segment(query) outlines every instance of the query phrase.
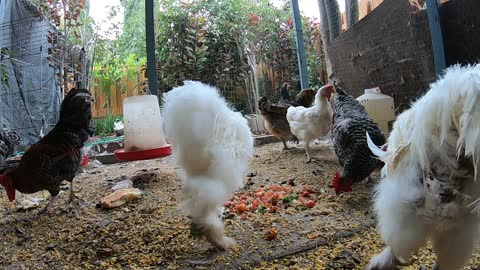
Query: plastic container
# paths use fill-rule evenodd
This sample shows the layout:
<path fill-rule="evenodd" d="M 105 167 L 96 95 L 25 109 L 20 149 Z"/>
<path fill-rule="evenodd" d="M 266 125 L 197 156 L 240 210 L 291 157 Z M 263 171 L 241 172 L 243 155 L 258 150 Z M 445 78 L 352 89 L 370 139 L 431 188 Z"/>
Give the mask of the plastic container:
<path fill-rule="evenodd" d="M 262 116 L 261 115 L 253 114 L 247 114 L 249 115 L 245 115 L 245 117 L 247 120 L 251 130 L 254 134 L 264 133 L 266 130 L 265 124 Z"/>
<path fill-rule="evenodd" d="M 394 101 L 392 97 L 382 93 L 379 87 L 369 89 L 365 89 L 365 94 L 357 98 L 357 99 L 365 108 L 368 114 L 380 127 L 385 136 L 389 136 L 388 135 L 391 129 L 391 126 L 395 119 L 395 110 Z"/>
<path fill-rule="evenodd" d="M 162 127 L 162 118 L 160 113 L 160 109 L 157 96 L 153 95 L 145 95 L 141 96 L 134 96 L 125 98 L 123 104 L 124 126 L 124 142 L 125 152 L 139 151 L 165 147 L 167 145 Z"/>

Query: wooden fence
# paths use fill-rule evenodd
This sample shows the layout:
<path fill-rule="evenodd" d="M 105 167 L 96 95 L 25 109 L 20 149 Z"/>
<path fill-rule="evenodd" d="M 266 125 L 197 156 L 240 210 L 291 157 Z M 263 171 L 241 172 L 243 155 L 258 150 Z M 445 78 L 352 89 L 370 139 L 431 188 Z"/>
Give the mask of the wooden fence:
<path fill-rule="evenodd" d="M 104 117 L 108 115 L 118 115 L 123 114 L 123 99 L 129 96 L 133 96 L 138 95 L 143 88 L 140 84 L 145 79 L 143 71 L 139 77 L 138 81 L 132 81 L 122 80 L 123 86 L 125 90 L 123 93 L 121 87 L 118 88 L 114 86 L 110 86 L 110 92 L 109 96 L 105 96 L 102 91 L 100 87 L 96 84 L 91 90 L 92 94 L 95 98 L 95 103 L 92 109 L 92 118 L 99 118 Z"/>

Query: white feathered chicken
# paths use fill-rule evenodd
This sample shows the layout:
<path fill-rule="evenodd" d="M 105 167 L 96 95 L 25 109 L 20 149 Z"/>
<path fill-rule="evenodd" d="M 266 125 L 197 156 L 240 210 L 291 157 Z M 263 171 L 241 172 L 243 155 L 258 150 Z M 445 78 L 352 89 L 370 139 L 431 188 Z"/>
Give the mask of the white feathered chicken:
<path fill-rule="evenodd" d="M 335 92 L 334 88 L 330 85 L 326 85 L 318 90 L 315 96 L 314 104 L 312 107 L 306 108 L 302 106 L 294 107 L 289 107 L 287 111 L 287 119 L 289 123 L 291 131 L 296 137 L 304 142 L 304 147 L 307 154 L 307 164 L 313 159 L 310 153 L 310 144 L 314 139 L 326 136 L 330 131 L 332 123 L 333 112 L 329 101 L 331 94 Z"/>
<path fill-rule="evenodd" d="M 386 163 L 382 171 L 382 180 L 376 189 L 375 208 L 379 224 L 379 229 L 383 239 L 388 246 L 384 251 L 372 259 L 366 269 L 397 269 L 397 265 L 405 264 L 413 252 L 425 245 L 427 240 L 431 240 L 437 257 L 437 269 L 444 270 L 460 269 L 471 255 L 479 236 L 480 185 L 478 177 L 478 170 L 480 151 L 480 65 L 462 67 L 457 65 L 448 69 L 443 77 L 431 86 L 430 91 L 413 104 L 411 108 L 400 115 L 394 125 L 393 130 L 388 140 L 388 151 L 381 151 L 368 137 L 370 150 Z"/>
<path fill-rule="evenodd" d="M 214 88 L 199 82 L 185 81 L 185 85 L 173 89 L 165 95 L 164 103 L 164 125 L 167 139 L 172 144 L 174 158 L 182 171 L 184 183 L 182 191 L 183 200 L 181 207 L 185 214 L 192 219 L 192 223 L 201 228 L 208 241 L 219 248 L 226 249 L 234 244 L 234 240 L 224 235 L 224 225 L 218 214 L 218 210 L 229 197 L 233 191 L 243 186 L 243 179 L 253 154 L 253 138 L 246 119 L 238 112 L 234 112 Z"/>

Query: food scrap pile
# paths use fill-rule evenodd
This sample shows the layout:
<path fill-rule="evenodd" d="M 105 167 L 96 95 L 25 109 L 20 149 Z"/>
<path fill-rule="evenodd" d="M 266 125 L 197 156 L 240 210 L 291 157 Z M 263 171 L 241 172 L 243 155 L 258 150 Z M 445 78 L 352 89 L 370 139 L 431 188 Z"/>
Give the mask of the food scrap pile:
<path fill-rule="evenodd" d="M 297 209 L 313 208 L 316 204 L 317 198 L 317 193 L 309 186 L 295 186 L 294 181 L 290 180 L 287 185 L 280 185 L 276 184 L 257 189 L 253 191 L 235 194 L 231 199 L 225 202 L 224 206 L 227 210 L 229 215 L 239 215 L 241 219 L 246 219 L 249 213 L 275 213 L 294 206 Z"/>

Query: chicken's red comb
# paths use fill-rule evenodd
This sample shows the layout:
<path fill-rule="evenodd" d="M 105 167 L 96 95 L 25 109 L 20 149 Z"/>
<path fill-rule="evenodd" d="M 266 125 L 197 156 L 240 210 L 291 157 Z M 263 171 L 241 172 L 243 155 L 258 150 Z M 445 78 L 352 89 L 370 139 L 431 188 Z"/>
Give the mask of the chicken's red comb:
<path fill-rule="evenodd" d="M 345 179 L 345 177 L 341 183 L 340 172 L 338 171 L 336 171 L 333 181 L 333 186 L 335 191 L 337 195 L 342 192 L 348 192 L 352 191 L 352 181 L 349 179 Z"/>

